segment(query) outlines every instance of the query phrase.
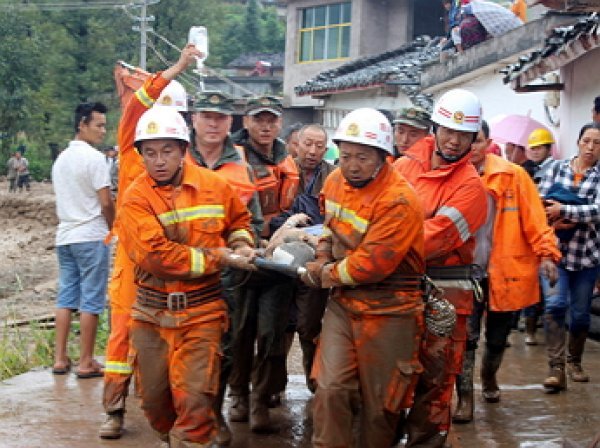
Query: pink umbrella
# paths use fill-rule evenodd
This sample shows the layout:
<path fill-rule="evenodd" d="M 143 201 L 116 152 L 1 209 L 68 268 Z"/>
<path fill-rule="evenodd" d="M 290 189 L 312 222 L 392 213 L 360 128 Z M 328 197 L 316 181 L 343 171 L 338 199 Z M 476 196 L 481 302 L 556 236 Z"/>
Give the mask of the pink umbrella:
<path fill-rule="evenodd" d="M 494 140 L 501 143 L 511 143 L 526 147 L 529 135 L 536 129 L 542 128 L 547 129 L 545 125 L 535 120 L 528 116 L 520 115 L 506 115 L 498 120 L 490 123 L 491 128 L 490 137 Z"/>

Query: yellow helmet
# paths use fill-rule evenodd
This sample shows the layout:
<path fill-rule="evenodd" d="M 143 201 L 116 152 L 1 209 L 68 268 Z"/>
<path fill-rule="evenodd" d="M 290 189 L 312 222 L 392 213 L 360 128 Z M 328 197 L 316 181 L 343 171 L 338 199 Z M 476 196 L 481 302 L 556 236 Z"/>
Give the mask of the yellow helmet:
<path fill-rule="evenodd" d="M 544 128 L 539 128 L 530 133 L 528 140 L 528 145 L 530 148 L 550 144 L 554 144 L 555 142 L 552 133 L 548 130 Z"/>

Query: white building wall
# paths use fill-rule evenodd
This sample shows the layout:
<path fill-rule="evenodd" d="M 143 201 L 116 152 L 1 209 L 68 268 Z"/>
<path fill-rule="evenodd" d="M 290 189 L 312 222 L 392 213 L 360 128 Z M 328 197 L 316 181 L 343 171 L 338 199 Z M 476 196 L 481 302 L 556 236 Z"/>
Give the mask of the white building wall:
<path fill-rule="evenodd" d="M 582 126 L 592 121 L 591 114 L 594 98 L 600 94 L 600 48 L 587 53 L 561 69 L 561 80 L 565 85 L 565 89 L 561 92 L 560 117 L 560 141 L 562 142 L 563 156 L 574 156 L 578 150 L 576 142 L 580 130 Z"/>

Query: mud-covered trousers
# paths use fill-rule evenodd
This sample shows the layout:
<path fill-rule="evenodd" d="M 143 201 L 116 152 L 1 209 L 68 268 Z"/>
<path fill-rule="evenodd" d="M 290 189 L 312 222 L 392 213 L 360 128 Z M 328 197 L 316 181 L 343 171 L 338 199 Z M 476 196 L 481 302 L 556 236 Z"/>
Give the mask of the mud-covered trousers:
<path fill-rule="evenodd" d="M 232 319 L 232 343 L 233 365 L 229 378 L 230 394 L 235 395 L 248 395 L 250 381 L 252 385 L 252 395 L 259 401 L 266 402 L 269 396 L 284 390 L 287 382 L 286 369 L 285 331 L 288 321 L 290 305 L 293 293 L 293 280 L 283 276 L 262 276 L 258 273 L 243 287 L 238 289 L 238 294 Z M 254 349 L 256 342 L 256 353 Z"/>
<path fill-rule="evenodd" d="M 220 342 L 227 320 L 225 306 L 222 302 L 219 307 L 209 304 L 177 312 L 162 311 L 138 321 L 139 310 L 134 309 L 131 331 L 132 352 L 136 389 L 141 399 L 141 407 L 152 428 L 160 434 L 169 434 L 170 447 L 209 447 L 216 434 L 216 429 L 213 402 L 218 389 L 220 369 Z"/>
<path fill-rule="evenodd" d="M 351 314 L 334 299 L 330 299 L 326 310 L 312 373 L 317 383 L 313 412 L 313 447 L 344 447 L 379 448 L 391 446 L 399 416 L 402 410 L 410 407 L 414 386 L 421 370 L 418 358 L 418 352 L 423 325 L 421 310 L 408 311 L 399 315 L 369 315 Z M 359 443 L 353 443 L 353 415 L 360 410 Z"/>
<path fill-rule="evenodd" d="M 440 448 L 444 446 L 451 423 L 451 403 L 457 374 L 461 373 L 464 354 L 466 346 L 468 317 L 471 312 L 473 297 L 472 292 L 452 290 L 448 288 L 446 292 L 448 300 L 455 305 L 457 312 L 457 322 L 451 337 L 439 337 L 425 330 L 420 355 L 420 360 L 423 367 L 423 372 L 420 377 L 415 392 L 414 403 L 407 416 L 405 430 L 408 436 L 406 447 L 433 448 Z M 456 301 L 454 295 L 460 296 Z"/>
<path fill-rule="evenodd" d="M 107 343 L 104 376 L 103 403 L 104 408 L 107 413 L 112 413 L 125 410 L 125 403 L 128 391 L 132 370 L 128 360 L 129 352 L 129 335 L 131 319 L 131 308 L 135 300 L 136 292 L 136 286 L 134 282 L 134 265 L 126 253 L 122 245 L 117 243 L 112 275 L 108 288 L 108 292 L 110 300 L 110 318 L 111 322 L 110 333 Z"/>

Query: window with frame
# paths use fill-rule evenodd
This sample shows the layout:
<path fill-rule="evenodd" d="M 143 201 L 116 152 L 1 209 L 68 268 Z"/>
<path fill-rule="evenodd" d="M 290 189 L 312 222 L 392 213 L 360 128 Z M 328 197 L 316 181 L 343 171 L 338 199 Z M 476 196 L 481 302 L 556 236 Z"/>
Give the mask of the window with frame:
<path fill-rule="evenodd" d="M 299 52 L 299 62 L 305 62 L 348 58 L 350 47 L 351 13 L 351 1 L 320 6 L 305 8 L 301 10 L 299 41 L 300 45 Z"/>

